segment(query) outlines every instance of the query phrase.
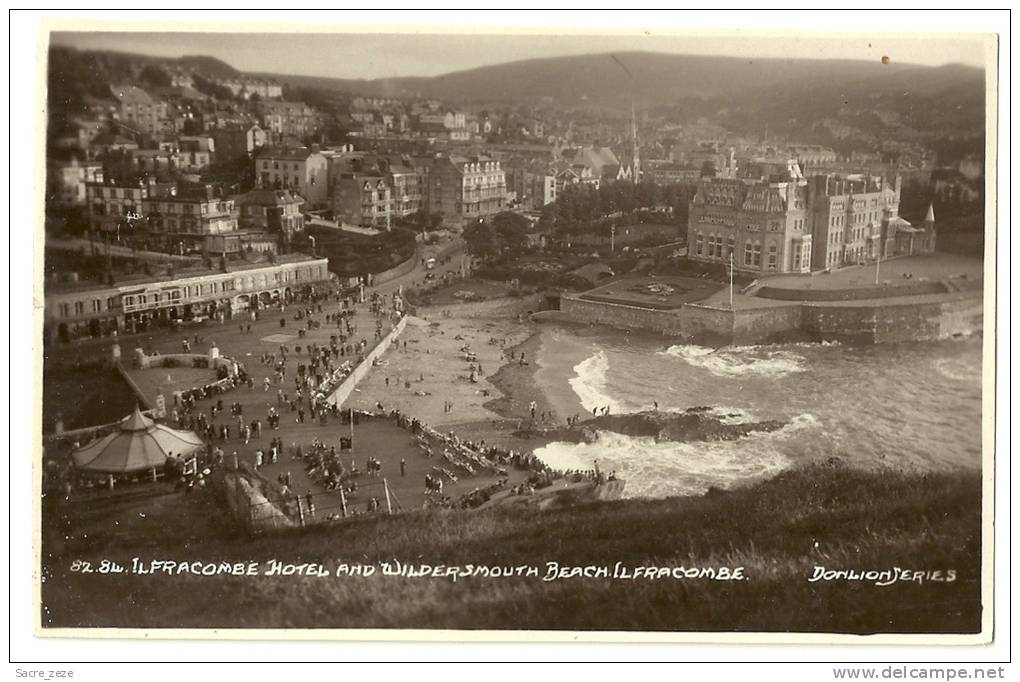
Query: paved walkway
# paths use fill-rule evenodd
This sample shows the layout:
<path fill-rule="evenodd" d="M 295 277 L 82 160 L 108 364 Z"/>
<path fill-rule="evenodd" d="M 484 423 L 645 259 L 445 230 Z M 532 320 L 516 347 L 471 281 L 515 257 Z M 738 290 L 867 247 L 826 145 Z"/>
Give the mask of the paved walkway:
<path fill-rule="evenodd" d="M 923 280 L 936 281 L 964 275 L 969 279 L 983 279 L 984 264 L 981 260 L 953 254 L 936 253 L 932 254 L 897 258 L 861 266 L 851 266 L 835 270 L 827 274 L 819 273 L 812 275 L 782 275 L 763 277 L 759 280 L 761 286 L 791 289 L 841 289 L 876 287 L 876 267 L 879 281 L 894 287 L 897 283 L 915 282 Z M 911 279 L 905 279 L 903 275 L 911 275 Z"/>
<path fill-rule="evenodd" d="M 293 444 L 301 444 L 306 451 L 316 437 L 329 445 L 339 445 L 339 438 L 350 434 L 350 426 L 331 416 L 324 425 L 312 421 L 306 412 L 304 422 L 285 405 L 279 406 L 277 389 L 282 388 L 290 397 L 294 391 L 293 379 L 299 363 L 307 363 L 309 358 L 306 348 L 312 343 L 328 346 L 337 326 L 324 323 L 301 338 L 297 338 L 297 326 L 306 323 L 292 319 L 302 304 L 291 304 L 281 315 L 278 308 L 263 312 L 247 332 L 248 322 L 205 323 L 192 329 L 161 330 L 138 339 L 147 352 L 158 351 L 163 354 L 182 352 L 182 340 L 188 338 L 192 352 L 206 353 L 214 340 L 222 355 L 242 362 L 254 380 L 254 388 L 241 387 L 216 397 L 223 401 L 225 412 L 215 419 L 214 424 L 231 424 L 231 438 L 225 443 L 213 441 L 228 457 L 236 450 L 240 460 L 254 465 L 256 449 L 262 448 L 268 454 L 270 440 L 275 436 L 282 438 L 286 450 L 276 464 L 267 464 L 261 472 L 272 481 L 281 473 L 290 472 L 293 491 L 319 493 L 325 490 L 306 476 L 303 464 L 290 460 L 289 450 Z M 404 508 L 419 508 L 424 501 L 424 477 L 437 463 L 449 467 L 446 462 L 427 458 L 410 434 L 388 420 L 365 420 L 355 430 L 353 457 L 358 468 L 364 472 L 366 457 L 374 457 L 382 463 L 382 473 Z M 151 391 L 163 390 L 169 409 L 173 407 L 172 395 L 166 389 L 181 390 L 188 388 L 177 381 L 168 382 L 166 375 L 174 370 L 131 370 L 132 377 Z M 366 304 L 355 306 L 353 340 L 367 339 L 371 350 L 375 343 L 375 316 Z M 260 363 L 261 354 L 278 352 L 281 343 L 289 347 L 283 386 L 272 384 L 267 392 L 264 388 L 264 378 L 273 379 L 273 366 Z M 263 425 L 262 437 L 245 443 L 237 435 L 237 420 L 228 413 L 234 401 L 241 403 L 245 423 L 259 418 Z M 443 493 L 456 496 L 495 482 L 495 476 L 485 472 L 475 476 L 462 475 L 457 483 L 447 483 Z M 271 405 L 280 411 L 280 428 L 275 431 L 268 428 L 267 411 Z M 215 399 L 198 400 L 195 410 L 209 415 Z M 324 320 L 325 314 L 339 308 L 332 298 L 314 318 Z M 364 500 L 354 500 L 358 505 L 368 500 L 368 495 L 383 498 L 380 487 L 372 492 L 365 491 Z M 352 403 L 359 408 L 373 408 L 352 397 Z M 123 349 L 126 358 L 133 350 L 125 342 Z M 400 473 L 400 459 L 405 459 L 405 476 Z M 385 335 L 392 325 L 387 319 L 382 330 Z M 389 283 L 385 287 L 394 291 L 400 283 Z M 193 370 L 180 375 L 193 379 Z M 280 317 L 286 319 L 286 327 L 280 327 Z"/>

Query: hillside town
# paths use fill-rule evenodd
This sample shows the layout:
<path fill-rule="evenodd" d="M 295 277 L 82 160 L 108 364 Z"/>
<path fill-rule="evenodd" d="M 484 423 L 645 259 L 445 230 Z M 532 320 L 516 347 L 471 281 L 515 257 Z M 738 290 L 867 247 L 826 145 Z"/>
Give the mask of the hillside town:
<path fill-rule="evenodd" d="M 983 322 L 984 130 L 951 127 L 968 112 L 932 110 L 930 91 L 909 102 L 897 84 L 852 84 L 863 96 L 831 109 L 742 109 L 736 95 L 702 95 L 668 104 L 631 92 L 558 98 L 540 93 L 520 101 L 419 91 L 241 71 L 214 57 L 159 57 L 54 45 L 48 51 L 43 352 L 42 461 L 45 626 L 135 625 L 101 602 L 84 572 L 65 582 L 68 555 L 104 551 L 124 561 L 140 537 L 197 551 L 221 542 L 239 557 L 254 536 L 286 544 L 310 526 L 359 533 L 358 519 L 449 512 L 536 515 L 626 498 L 706 498 L 789 471 L 847 461 L 862 469 L 946 467 L 923 431 L 931 421 L 908 414 L 880 436 L 875 404 L 940 415 L 952 390 L 927 389 L 935 361 L 909 353 L 943 353 L 955 363 L 940 380 L 965 382 Z M 970 429 L 947 419 L 931 443 L 954 442 L 954 465 L 980 469 Z M 208 626 L 309 624 L 305 614 L 281 615 L 284 609 L 261 618 L 221 613 Z M 608 54 L 586 57 L 617 79 L 639 56 Z M 315 627 L 350 627 L 341 609 L 324 616 L 313 608 Z M 152 627 L 199 623 L 198 608 L 177 619 L 141 618 Z M 874 403 L 843 405 L 884 382 Z M 861 385 L 819 395 L 849 376 Z M 369 614 L 356 623 L 396 623 Z M 553 616 L 523 625 L 558 626 Z M 977 400 L 953 413 L 972 416 Z M 350 557 L 363 549 L 339 542 Z"/>
<path fill-rule="evenodd" d="M 790 139 L 732 133 L 701 118 L 685 125 L 663 116 L 558 109 L 552 105 L 467 107 L 433 99 L 365 97 L 288 86 L 277 80 L 232 73 L 221 75 L 207 63 L 175 64 L 96 53 L 92 82 L 78 85 L 81 95 L 55 102 L 47 150 L 47 230 L 66 257 L 81 240 L 88 240 L 87 255 L 159 253 L 221 264 L 262 262 L 275 277 L 271 260 L 286 254 L 327 254 L 359 236 L 364 243 L 377 231 L 396 232 L 404 258 L 411 242 L 439 229 L 457 235 L 504 212 L 519 217 L 524 234 L 517 241 L 532 249 L 606 246 L 614 225 L 632 222 L 663 225 L 655 234 L 694 261 L 724 264 L 749 275 L 816 271 L 935 249 L 937 204 L 945 204 L 952 216 L 978 210 L 982 199 L 982 164 L 971 155 L 947 164 L 903 129 L 896 114 L 873 110 L 886 129 L 878 140 L 836 121 L 824 120 L 818 125 L 842 143 L 839 149 Z M 107 268 L 85 263 L 78 288 L 63 281 L 48 305 L 51 335 L 66 339 L 124 328 L 133 306 L 122 301 L 109 258 Z M 395 255 L 352 264 L 331 259 L 330 272 L 347 280 L 377 274 L 397 264 Z M 52 49 L 52 83 L 81 64 L 73 49 Z M 171 317 L 189 318 L 191 308 L 168 300 Z M 84 287 L 96 292 L 75 300 L 64 293 Z"/>

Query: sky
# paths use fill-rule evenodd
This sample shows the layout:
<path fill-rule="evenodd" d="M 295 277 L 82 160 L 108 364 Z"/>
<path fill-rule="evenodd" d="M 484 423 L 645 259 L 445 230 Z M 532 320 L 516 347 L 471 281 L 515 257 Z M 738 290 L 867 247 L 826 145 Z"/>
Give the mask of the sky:
<path fill-rule="evenodd" d="M 432 76 L 492 64 L 532 58 L 636 50 L 683 54 L 740 56 L 751 58 L 788 57 L 798 58 L 879 60 L 885 55 L 895 62 L 934 65 L 956 62 L 982 67 L 985 58 L 980 37 L 973 34 L 911 36 L 907 34 L 824 34 L 816 32 L 757 34 L 744 31 L 709 34 L 664 35 L 651 29 L 624 35 L 523 35 L 463 33 L 458 34 L 274 33 L 242 33 L 122 32 L 52 32 L 51 43 L 87 49 L 105 49 L 171 57 L 200 54 L 216 57 L 242 71 L 365 79 L 404 76 Z"/>

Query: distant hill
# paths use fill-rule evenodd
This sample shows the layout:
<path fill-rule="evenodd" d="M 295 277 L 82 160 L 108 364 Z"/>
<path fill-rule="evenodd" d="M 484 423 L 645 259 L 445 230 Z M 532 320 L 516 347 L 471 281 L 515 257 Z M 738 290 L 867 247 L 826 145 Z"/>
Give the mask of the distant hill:
<path fill-rule="evenodd" d="M 735 131 L 762 130 L 766 124 L 777 133 L 813 126 L 823 119 L 846 116 L 848 112 L 877 109 L 899 115 L 901 124 L 929 132 L 953 131 L 972 136 L 984 129 L 984 74 L 981 69 L 955 64 L 936 67 L 854 60 L 753 59 L 638 52 L 533 59 L 482 67 L 433 77 L 395 78 L 366 80 L 263 74 L 296 86 L 343 91 L 355 95 L 438 98 L 451 103 L 536 104 L 547 102 L 559 108 L 590 108 L 629 111 L 631 92 L 639 109 L 675 107 L 684 119 L 704 116 Z M 883 126 L 870 125 L 869 132 L 880 133 Z M 632 78 L 614 59 L 621 61 Z"/>
<path fill-rule="evenodd" d="M 78 90 L 87 81 L 112 82 L 135 75 L 142 64 L 189 68 L 207 77 L 263 76 L 305 90 L 306 99 L 333 99 L 331 94 L 437 98 L 455 105 L 484 104 L 532 105 L 549 104 L 559 109 L 573 108 L 629 112 L 632 93 L 638 110 L 671 109 L 675 120 L 690 121 L 702 117 L 736 132 L 762 131 L 766 126 L 776 133 L 795 133 L 800 136 L 831 118 L 865 136 L 904 139 L 916 134 L 931 137 L 979 137 L 984 131 L 984 74 L 981 69 L 955 64 L 936 67 L 854 60 L 757 59 L 644 52 L 621 52 L 525 60 L 482 67 L 435 76 L 364 80 L 264 73 L 245 74 L 219 59 L 198 55 L 175 59 L 105 52 L 80 52 L 63 48 L 51 48 L 51 65 L 63 73 L 50 74 L 71 90 Z M 825 131 L 816 139 L 828 143 Z"/>
<path fill-rule="evenodd" d="M 204 75 L 212 77 L 234 77 L 242 75 L 242 73 L 222 60 L 213 57 L 198 55 L 199 56 L 186 55 L 175 60 L 167 60 L 182 68 L 194 70 Z"/>
<path fill-rule="evenodd" d="M 558 106 L 589 105 L 628 108 L 632 89 L 638 105 L 644 107 L 692 98 L 712 98 L 724 95 L 731 96 L 776 86 L 798 85 L 804 88 L 842 82 L 867 81 L 881 88 L 885 82 L 896 88 L 911 83 L 918 74 L 932 72 L 936 80 L 928 86 L 952 85 L 958 77 L 981 80 L 980 69 L 959 66 L 951 73 L 917 65 L 843 60 L 749 59 L 730 57 L 683 55 L 646 52 L 623 52 L 524 60 L 460 71 L 434 77 L 392 78 L 371 80 L 339 79 L 272 74 L 275 78 L 298 85 L 335 88 L 357 94 L 380 96 L 425 96 L 464 102 L 531 102 L 549 98 Z M 613 56 L 625 65 L 633 79 L 614 61 Z"/>

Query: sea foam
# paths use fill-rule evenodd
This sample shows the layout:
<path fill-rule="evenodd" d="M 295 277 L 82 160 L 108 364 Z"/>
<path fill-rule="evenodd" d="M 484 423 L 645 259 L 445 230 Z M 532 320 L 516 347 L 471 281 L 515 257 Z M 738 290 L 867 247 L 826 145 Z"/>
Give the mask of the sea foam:
<path fill-rule="evenodd" d="M 780 377 L 805 370 L 805 357 L 788 350 L 766 346 L 738 346 L 716 349 L 695 345 L 674 345 L 659 353 L 681 359 L 691 366 L 702 368 L 717 376 L 725 377 L 751 375 L 774 377 Z"/>
<path fill-rule="evenodd" d="M 590 443 L 555 442 L 536 450 L 535 454 L 547 465 L 557 470 L 591 470 L 597 464 L 604 473 L 614 472 L 627 482 L 625 495 L 629 497 L 656 497 L 703 494 L 711 486 L 726 488 L 736 483 L 774 475 L 791 465 L 792 461 L 784 451 L 786 442 L 801 431 L 818 427 L 820 421 L 813 415 L 806 413 L 793 417 L 785 427 L 773 432 L 753 433 L 747 437 L 731 441 L 701 441 L 691 442 L 657 441 L 653 438 L 628 436 L 600 430 L 597 441 Z"/>
<path fill-rule="evenodd" d="M 612 413 L 618 413 L 622 411 L 623 405 L 608 394 L 607 383 L 607 375 L 609 368 L 609 361 L 605 351 L 600 351 L 573 367 L 576 376 L 570 379 L 569 383 L 585 409 L 589 411 L 609 406 Z"/>

